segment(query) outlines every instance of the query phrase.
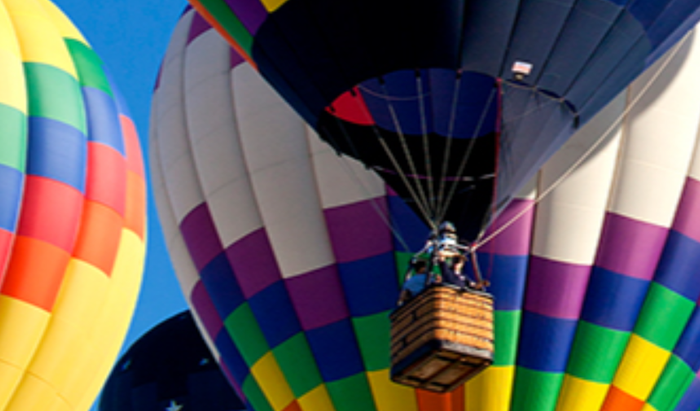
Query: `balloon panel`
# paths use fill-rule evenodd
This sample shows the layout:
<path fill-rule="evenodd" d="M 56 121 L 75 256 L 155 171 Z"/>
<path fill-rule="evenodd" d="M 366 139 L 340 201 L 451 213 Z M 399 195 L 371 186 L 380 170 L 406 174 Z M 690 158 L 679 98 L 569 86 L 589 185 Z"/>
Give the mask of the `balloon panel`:
<path fill-rule="evenodd" d="M 0 105 L 3 118 L 0 161 L 1 188 L 0 209 L 0 330 L 0 376 L 0 408 L 4 410 L 25 409 L 79 410 L 89 408 L 107 374 L 127 329 L 138 292 L 144 255 L 145 180 L 141 152 L 133 123 L 98 57 L 66 17 L 52 3 L 42 0 L 19 1 L 7 0 L 0 4 L 2 24 L 1 43 L 3 83 Z"/>
<path fill-rule="evenodd" d="M 694 210 L 698 177 L 695 147 L 700 108 L 693 94 L 698 63 L 694 37 L 685 41 L 648 91 L 643 91 L 660 63 L 586 125 L 545 166 L 534 181 L 503 212 L 485 234 L 496 236 L 479 249 L 480 266 L 491 282 L 496 306 L 496 356 L 494 366 L 450 395 L 439 396 L 389 382 L 389 313 L 393 307 L 409 256 L 423 245 L 428 229 L 417 215 L 373 174 L 354 161 L 336 157 L 333 149 L 319 142 L 245 63 L 190 10 L 178 24 L 162 67 L 152 109 L 151 156 L 159 212 L 180 282 L 213 347 L 221 356 L 221 366 L 255 410 L 562 410 L 651 409 L 697 408 L 696 360 L 698 295 L 692 254 L 700 239 Z M 572 172 L 568 169 L 590 148 L 593 154 Z M 631 110 L 623 128 L 616 123 L 624 109 Z M 553 184 L 555 188 L 535 205 L 535 192 L 547 192 Z M 649 124 L 663 124 L 663 134 Z"/>

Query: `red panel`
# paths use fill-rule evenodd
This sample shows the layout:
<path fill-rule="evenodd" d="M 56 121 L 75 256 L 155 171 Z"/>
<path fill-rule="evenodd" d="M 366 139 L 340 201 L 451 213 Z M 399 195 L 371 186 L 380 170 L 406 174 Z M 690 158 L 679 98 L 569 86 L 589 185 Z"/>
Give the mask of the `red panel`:
<path fill-rule="evenodd" d="M 295 400 L 283 409 L 283 411 L 302 411 L 301 407 L 299 405 L 296 400 Z"/>
<path fill-rule="evenodd" d="M 641 411 L 644 405 L 644 401 L 640 400 L 621 390 L 613 385 L 611 385 L 601 411 Z"/>
<path fill-rule="evenodd" d="M 9 266 L 0 293 L 21 300 L 45 310 L 51 312 L 63 279 L 70 256 L 67 252 L 49 243 L 31 238 L 21 236 L 17 236 Z"/>
<path fill-rule="evenodd" d="M 415 389 L 419 411 L 452 411 L 451 398 L 451 394 L 441 394 L 420 389 Z"/>
<path fill-rule="evenodd" d="M 74 188 L 58 181 L 43 177 L 27 175 L 25 186 L 25 192 L 17 234 L 48 242 L 70 253 L 74 245 L 81 216 L 84 199 L 81 193 Z"/>
<path fill-rule="evenodd" d="M 145 181 L 139 176 L 132 172 L 128 172 L 127 179 L 127 191 L 125 217 L 124 227 L 134 232 L 141 238 L 145 239 L 146 205 Z"/>
<path fill-rule="evenodd" d="M 113 209 L 121 215 L 123 215 L 125 211 L 126 179 L 126 160 L 120 153 L 111 147 L 100 143 L 90 142 L 88 145 L 88 167 L 86 189 L 86 198 L 95 201 L 100 202 Z"/>
<path fill-rule="evenodd" d="M 1 229 L 0 230 L 0 287 L 3 281 L 5 272 L 6 266 L 9 261 L 9 257 L 14 239 L 14 234 L 11 232 Z"/>
<path fill-rule="evenodd" d="M 120 114 L 120 120 L 126 153 L 128 170 L 132 171 L 138 175 L 145 179 L 145 175 L 142 152 L 136 128 L 133 122 L 130 118 Z"/>
<path fill-rule="evenodd" d="M 113 210 L 100 203 L 90 201 L 86 201 L 84 210 L 81 227 L 74 253 L 74 257 L 89 263 L 95 266 L 101 270 L 107 275 L 111 275 L 121 236 L 123 224 L 123 218 Z"/>
<path fill-rule="evenodd" d="M 376 123 L 367 108 L 366 104 L 360 92 L 359 92 L 356 87 L 349 91 L 344 93 L 336 99 L 326 111 L 339 118 L 348 122 L 361 125 L 372 125 Z"/>

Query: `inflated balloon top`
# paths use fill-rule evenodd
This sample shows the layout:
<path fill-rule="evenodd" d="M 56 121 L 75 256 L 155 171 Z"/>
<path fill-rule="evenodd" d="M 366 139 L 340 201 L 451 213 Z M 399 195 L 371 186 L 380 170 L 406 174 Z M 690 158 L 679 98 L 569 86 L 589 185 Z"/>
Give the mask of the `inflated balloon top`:
<path fill-rule="evenodd" d="M 411 254 L 424 245 L 428 229 L 413 211 L 374 174 L 353 159 L 337 157 L 249 65 L 191 9 L 183 15 L 174 32 L 152 100 L 151 167 L 159 215 L 180 284 L 227 376 L 256 411 L 695 411 L 700 408 L 700 280 L 700 147 L 697 143 L 700 118 L 700 52 L 697 34 L 685 39 L 673 53 L 663 58 L 583 128 L 544 166 L 533 184 L 536 193 L 526 191 L 510 204 L 486 234 L 494 238 L 479 249 L 480 264 L 495 299 L 495 359 L 492 367 L 450 394 L 441 395 L 396 384 L 389 379 L 390 351 L 389 313 L 395 308 L 401 281 Z M 570 168 L 591 152 L 575 171 Z"/>
<path fill-rule="evenodd" d="M 0 6 L 0 410 L 88 410 L 107 375 L 128 327 L 139 289 L 145 250 L 145 184 L 142 157 L 135 128 L 100 59 L 73 25 L 52 3 L 46 0 L 1 0 Z"/>
<path fill-rule="evenodd" d="M 245 406 L 228 383 L 214 358 L 204 342 L 190 313 L 184 312 L 170 318 L 156 326 L 134 343 L 116 364 L 100 396 L 99 411 L 136 411 L 140 410 L 167 411 L 235 411 L 246 410 Z"/>
<path fill-rule="evenodd" d="M 337 150 L 359 160 L 377 172 L 426 221 L 436 225 L 445 219 L 456 222 L 460 236 L 471 242 L 478 238 L 491 220 L 558 147 L 696 23 L 700 15 L 700 1 L 640 0 L 636 1 L 454 0 L 415 1 L 393 0 L 189 0 L 201 12 L 327 142 Z"/>

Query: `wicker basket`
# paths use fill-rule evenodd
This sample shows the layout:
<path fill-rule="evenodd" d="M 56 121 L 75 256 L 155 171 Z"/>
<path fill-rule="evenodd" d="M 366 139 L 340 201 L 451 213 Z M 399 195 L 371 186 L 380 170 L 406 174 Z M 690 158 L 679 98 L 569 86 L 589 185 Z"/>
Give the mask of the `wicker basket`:
<path fill-rule="evenodd" d="M 493 341 L 493 297 L 488 293 L 471 290 L 460 290 L 451 286 L 433 285 L 391 314 L 391 379 L 398 383 L 441 393 L 451 391 L 493 363 Z"/>

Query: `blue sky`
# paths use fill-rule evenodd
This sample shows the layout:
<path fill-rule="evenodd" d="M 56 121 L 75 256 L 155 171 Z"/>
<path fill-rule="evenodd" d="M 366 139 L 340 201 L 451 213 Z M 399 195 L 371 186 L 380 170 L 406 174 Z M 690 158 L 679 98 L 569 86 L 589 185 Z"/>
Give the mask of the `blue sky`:
<path fill-rule="evenodd" d="M 74 22 L 104 61 L 112 74 L 127 102 L 138 129 L 143 147 L 147 157 L 148 126 L 151 94 L 159 66 L 175 24 L 186 4 L 186 0 L 53 0 Z M 187 308 L 171 266 L 156 213 L 153 196 L 149 185 L 148 210 L 148 242 L 147 260 L 141 293 L 130 331 L 124 346 L 125 349 L 140 336 L 161 321 Z"/>

